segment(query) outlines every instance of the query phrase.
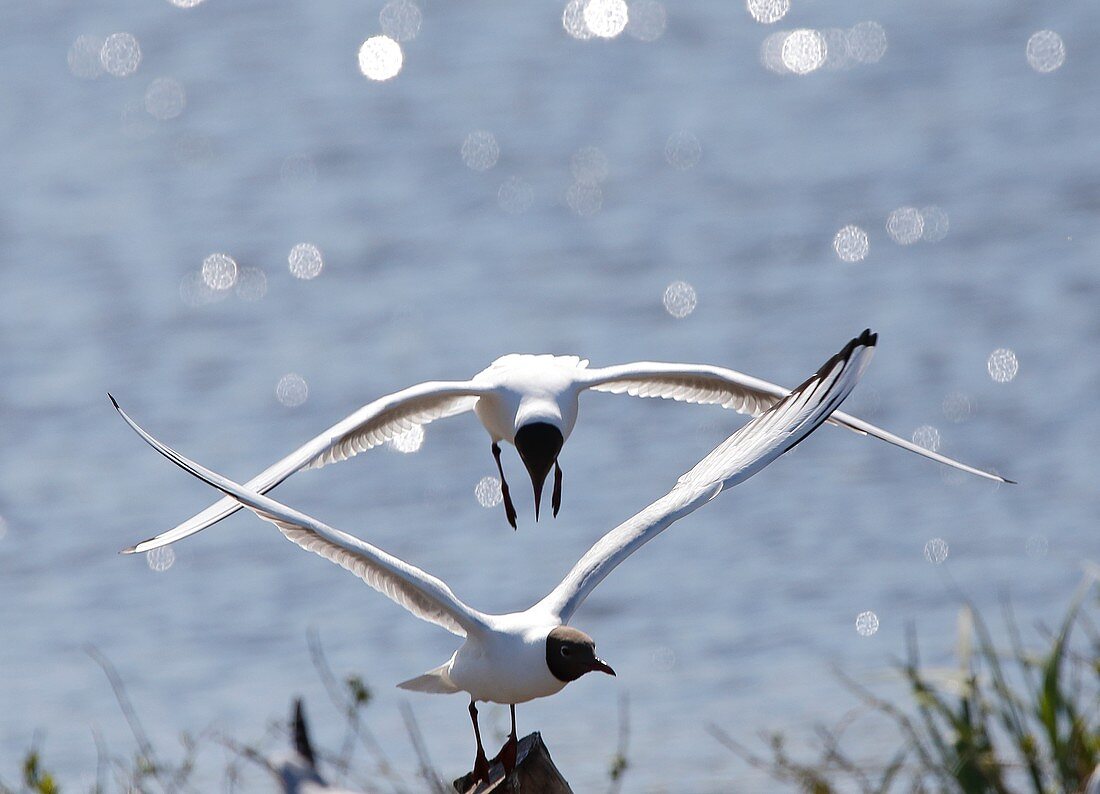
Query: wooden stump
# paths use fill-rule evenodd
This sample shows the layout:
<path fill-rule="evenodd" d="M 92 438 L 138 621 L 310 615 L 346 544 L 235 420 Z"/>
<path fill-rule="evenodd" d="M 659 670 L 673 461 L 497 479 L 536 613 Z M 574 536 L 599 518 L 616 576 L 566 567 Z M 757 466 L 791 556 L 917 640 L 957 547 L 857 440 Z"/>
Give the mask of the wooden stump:
<path fill-rule="evenodd" d="M 491 765 L 489 784 L 480 783 L 475 786 L 472 772 L 454 781 L 453 785 L 458 794 L 503 794 L 507 792 L 522 792 L 526 794 L 573 794 L 572 790 L 555 766 L 539 732 L 534 732 L 519 740 L 515 772 L 506 779 L 502 765 L 498 763 Z"/>

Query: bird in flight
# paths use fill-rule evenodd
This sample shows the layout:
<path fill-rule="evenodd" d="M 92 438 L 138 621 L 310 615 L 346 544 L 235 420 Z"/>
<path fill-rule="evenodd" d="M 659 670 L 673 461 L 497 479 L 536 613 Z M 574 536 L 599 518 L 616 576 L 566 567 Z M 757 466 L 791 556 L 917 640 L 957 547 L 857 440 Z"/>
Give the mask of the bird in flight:
<path fill-rule="evenodd" d="M 804 383 L 730 436 L 675 483 L 669 492 L 609 532 L 590 548 L 549 594 L 527 610 L 505 614 L 485 614 L 463 603 L 442 580 L 364 541 L 340 531 L 195 463 L 148 434 L 112 401 L 124 420 L 159 453 L 277 527 L 288 540 L 345 568 L 419 618 L 442 627 L 466 640 L 448 660 L 429 672 L 399 684 L 404 689 L 432 693 L 467 693 L 476 744 L 474 775 L 488 783 L 489 769 L 477 719 L 476 702 L 508 704 L 511 712 L 511 732 L 498 757 L 507 772 L 515 768 L 517 740 L 514 705 L 558 693 L 570 682 L 594 671 L 615 676 L 614 670 L 596 654 L 594 639 L 568 624 L 590 593 L 622 561 L 677 520 L 706 504 L 724 489 L 744 481 L 796 445 L 828 419 L 856 385 L 871 358 L 877 337 L 867 330 L 845 346 Z"/>
<path fill-rule="evenodd" d="M 555 517 L 561 504 L 562 472 L 557 458 L 577 419 L 579 395 L 587 390 L 670 399 L 689 403 L 716 404 L 756 417 L 787 395 L 788 389 L 732 370 L 706 365 L 640 362 L 602 368 L 590 368 L 587 361 L 574 356 L 512 354 L 501 357 L 468 381 L 435 381 L 418 384 L 371 402 L 329 428 L 245 483 L 247 489 L 265 494 L 295 472 L 342 461 L 385 442 L 415 426 L 474 410 L 492 439 L 491 449 L 500 475 L 504 507 L 509 524 L 515 529 L 517 515 L 501 463 L 501 441 L 514 444 L 529 474 L 534 490 L 535 515 L 538 520 L 544 483 L 553 468 L 552 510 Z M 221 520 L 242 508 L 237 501 L 227 496 L 172 529 L 122 550 L 125 554 L 143 552 L 181 540 Z M 829 421 L 864 435 L 870 435 L 922 456 L 987 479 L 1006 483 L 1005 478 L 970 466 L 920 446 L 847 414 L 836 412 Z"/>

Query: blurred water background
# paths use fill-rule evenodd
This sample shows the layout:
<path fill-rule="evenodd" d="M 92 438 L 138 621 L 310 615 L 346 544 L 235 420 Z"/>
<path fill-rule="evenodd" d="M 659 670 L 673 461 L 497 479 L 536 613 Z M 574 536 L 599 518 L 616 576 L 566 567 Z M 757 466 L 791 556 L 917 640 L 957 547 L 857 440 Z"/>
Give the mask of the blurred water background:
<path fill-rule="evenodd" d="M 880 443 L 828 428 L 765 472 L 682 522 L 615 572 L 577 616 L 620 677 L 583 679 L 556 697 L 519 708 L 520 732 L 539 729 L 577 791 L 599 790 L 616 744 L 618 697 L 631 696 L 630 791 L 766 791 L 774 788 L 705 733 L 712 722 L 749 744 L 763 727 L 808 736 L 813 722 L 837 720 L 854 702 L 827 672 L 832 663 L 886 693 L 901 690 L 885 673 L 914 623 L 929 662 L 948 665 L 962 596 L 991 611 L 1009 594 L 1025 626 L 1060 615 L 1086 558 L 1097 558 L 1098 252 L 1100 17 L 1091 3 L 796 1 L 779 21 L 763 25 L 739 2 L 636 3 L 633 25 L 615 39 L 577 40 L 563 29 L 563 3 L 421 2 L 418 36 L 404 5 L 385 24 L 404 52 L 400 73 L 385 82 L 365 78 L 356 59 L 363 41 L 383 32 L 380 0 L 208 0 L 189 9 L 151 0 L 0 4 L 0 124 L 3 376 L 0 391 L 0 779 L 11 779 L 33 738 L 73 791 L 93 783 L 96 730 L 117 754 L 133 745 L 104 676 L 83 650 L 91 642 L 115 662 L 155 743 L 171 757 L 181 730 L 256 739 L 298 692 L 307 697 L 321 744 L 338 742 L 338 720 L 309 661 L 306 630 L 315 626 L 337 672 L 360 671 L 375 691 L 370 725 L 408 776 L 415 767 L 397 704 L 412 703 L 434 760 L 446 775 L 467 770 L 474 750 L 463 699 L 400 694 L 393 685 L 448 658 L 455 638 L 416 620 L 332 565 L 291 547 L 269 526 L 241 513 L 151 561 L 115 552 L 204 508 L 212 494 L 145 448 L 108 406 L 108 389 L 154 433 L 206 464 L 243 480 L 366 401 L 420 380 L 467 377 L 507 351 L 578 353 L 598 366 L 638 359 L 713 362 L 792 386 L 866 325 L 881 333 L 878 355 L 847 409 L 887 428 L 1021 481 L 1005 488 L 954 473 Z M 507 612 L 539 599 L 600 534 L 653 499 L 744 419 L 719 409 L 589 394 L 562 462 L 566 482 L 561 517 L 534 525 L 519 458 L 506 450 L 522 524 L 517 534 L 474 497 L 478 480 L 495 473 L 486 436 L 471 415 L 430 426 L 415 455 L 388 448 L 288 481 L 273 495 L 436 573 L 476 607 Z M 226 753 L 214 748 L 200 755 L 199 788 L 217 788 Z M 880 760 L 892 742 L 868 730 L 855 747 Z M 392 48 L 367 51 L 367 70 L 393 71 Z M 869 637 L 856 631 L 856 616 L 872 610 L 879 624 Z M 506 730 L 507 709 L 487 709 L 490 732 Z M 589 21 L 616 27 L 614 2 Z M 248 770 L 249 791 L 270 785 L 260 771 Z"/>

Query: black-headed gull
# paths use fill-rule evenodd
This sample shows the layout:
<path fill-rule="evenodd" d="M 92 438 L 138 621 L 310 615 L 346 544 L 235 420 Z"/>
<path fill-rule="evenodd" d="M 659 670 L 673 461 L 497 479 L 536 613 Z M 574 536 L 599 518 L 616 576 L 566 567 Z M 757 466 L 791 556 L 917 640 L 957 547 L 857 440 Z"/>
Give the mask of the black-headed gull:
<path fill-rule="evenodd" d="M 744 414 L 759 415 L 789 393 L 783 387 L 728 369 L 705 365 L 641 362 L 603 368 L 588 368 L 588 361 L 572 356 L 510 354 L 498 359 L 467 382 L 430 382 L 419 384 L 367 404 L 245 483 L 246 488 L 264 494 L 300 469 L 315 468 L 346 459 L 385 442 L 415 426 L 474 410 L 493 440 L 491 448 L 500 474 L 504 506 L 509 524 L 516 527 L 516 513 L 500 461 L 500 441 L 514 444 L 530 475 L 534 489 L 537 520 L 543 484 L 552 466 L 555 470 L 552 505 L 555 517 L 560 506 L 562 478 L 557 456 L 576 423 L 580 392 L 590 390 L 669 399 L 690 403 L 717 404 Z M 127 553 L 143 552 L 181 540 L 227 517 L 242 506 L 228 496 L 170 530 L 123 550 Z M 865 435 L 872 436 L 941 463 L 996 481 L 1008 481 L 935 452 L 839 411 L 828 421 Z"/>
<path fill-rule="evenodd" d="M 444 582 L 368 543 L 333 528 L 194 463 L 150 436 L 119 409 L 130 426 L 167 458 L 272 523 L 292 542 L 349 570 L 419 618 L 445 628 L 466 640 L 447 662 L 398 686 L 406 689 L 434 693 L 468 692 L 477 746 L 475 773 L 485 780 L 489 769 L 478 729 L 476 702 L 485 701 L 510 705 L 513 729 L 500 757 L 507 771 L 514 767 L 516 742 L 515 704 L 555 694 L 567 684 L 594 670 L 614 675 L 612 668 L 595 655 L 593 639 L 567 624 L 590 593 L 620 562 L 676 521 L 704 505 L 724 489 L 747 479 L 791 448 L 826 421 L 858 381 L 873 352 L 876 336 L 866 331 L 829 360 L 800 387 L 734 433 L 688 472 L 679 478 L 671 491 L 608 533 L 592 546 L 552 592 L 528 610 L 500 615 L 483 613 L 464 604 Z"/>

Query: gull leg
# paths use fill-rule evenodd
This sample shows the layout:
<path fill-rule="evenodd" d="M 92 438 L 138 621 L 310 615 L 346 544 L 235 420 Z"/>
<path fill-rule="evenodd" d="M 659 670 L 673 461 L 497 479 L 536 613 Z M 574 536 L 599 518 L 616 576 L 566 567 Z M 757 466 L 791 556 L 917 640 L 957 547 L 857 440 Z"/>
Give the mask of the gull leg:
<path fill-rule="evenodd" d="M 506 512 L 506 516 L 509 523 L 513 529 L 517 529 L 517 516 L 516 511 L 512 502 L 500 459 L 501 451 L 499 444 L 494 441 L 492 445 L 492 451 L 500 476 L 503 500 Z"/>
<path fill-rule="evenodd" d="M 473 771 L 474 779 L 488 784 L 490 781 L 490 766 L 485 754 L 480 733 L 478 722 L 478 714 L 474 700 L 472 698 L 469 709 L 477 744 L 477 751 Z"/>
<path fill-rule="evenodd" d="M 554 484 L 553 489 L 552 500 L 553 516 L 556 517 L 560 508 L 561 501 L 562 479 L 562 471 L 557 461 L 555 462 Z"/>
<path fill-rule="evenodd" d="M 494 764 L 498 762 L 502 764 L 506 777 L 515 770 L 517 763 L 518 742 L 516 725 L 515 710 L 515 705 L 510 703 L 511 723 L 511 732 L 507 740 L 499 753 L 490 763 Z"/>

